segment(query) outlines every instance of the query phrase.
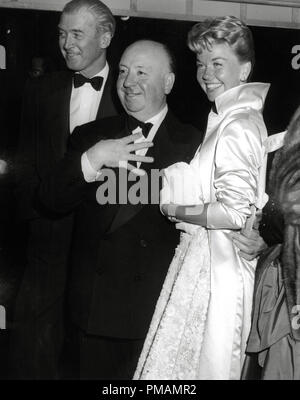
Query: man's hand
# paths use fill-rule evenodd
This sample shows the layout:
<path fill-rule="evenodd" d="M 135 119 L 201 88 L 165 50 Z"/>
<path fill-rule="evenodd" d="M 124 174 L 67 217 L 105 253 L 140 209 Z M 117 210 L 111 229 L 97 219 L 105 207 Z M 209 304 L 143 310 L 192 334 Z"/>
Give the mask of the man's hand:
<path fill-rule="evenodd" d="M 262 251 L 268 247 L 260 235 L 258 230 L 253 229 L 249 232 L 232 232 L 231 235 L 233 242 L 240 250 L 239 254 L 243 258 L 250 261 L 260 255 Z"/>
<path fill-rule="evenodd" d="M 91 165 L 96 171 L 100 170 L 103 166 L 110 167 L 117 167 L 121 166 L 131 170 L 133 166 L 127 163 L 129 161 L 145 162 L 149 163 L 153 162 L 153 158 L 151 157 L 136 155 L 134 152 L 141 149 L 148 148 L 153 146 L 153 142 L 146 142 L 134 143 L 135 140 L 139 139 L 142 135 L 141 133 L 137 133 L 118 139 L 101 140 L 89 149 L 86 154 Z"/>

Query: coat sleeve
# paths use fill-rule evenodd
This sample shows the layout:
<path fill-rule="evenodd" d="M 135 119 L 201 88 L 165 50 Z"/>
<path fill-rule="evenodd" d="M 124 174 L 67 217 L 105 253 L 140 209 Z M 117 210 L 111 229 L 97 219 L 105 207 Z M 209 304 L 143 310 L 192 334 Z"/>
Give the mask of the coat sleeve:
<path fill-rule="evenodd" d="M 34 81 L 29 81 L 26 86 L 24 93 L 21 116 L 20 134 L 19 139 L 16 160 L 16 186 L 15 190 L 19 215 L 24 219 L 28 220 L 38 218 L 39 214 L 35 209 L 33 204 L 34 194 L 39 183 L 39 178 L 36 166 L 37 164 L 36 155 L 38 127 L 38 84 Z"/>
<path fill-rule="evenodd" d="M 95 183 L 88 184 L 84 179 L 81 167 L 81 156 L 87 149 L 82 140 L 85 135 L 85 125 L 75 128 L 70 138 L 67 151 L 64 157 L 57 165 L 55 169 L 44 178 L 42 180 L 38 188 L 36 196 L 36 201 L 41 209 L 42 208 L 46 211 L 58 214 L 65 214 L 73 211 L 82 201 L 89 187 Z"/>
<path fill-rule="evenodd" d="M 259 177 L 259 170 L 263 161 L 263 152 L 260 134 L 258 127 L 251 121 L 246 119 L 241 119 L 233 121 L 225 127 L 217 143 L 215 155 L 214 185 L 216 201 L 209 204 L 207 211 L 207 227 L 213 229 L 239 229 L 243 227 L 247 218 L 250 214 L 250 205 L 255 204 L 256 200 Z"/>

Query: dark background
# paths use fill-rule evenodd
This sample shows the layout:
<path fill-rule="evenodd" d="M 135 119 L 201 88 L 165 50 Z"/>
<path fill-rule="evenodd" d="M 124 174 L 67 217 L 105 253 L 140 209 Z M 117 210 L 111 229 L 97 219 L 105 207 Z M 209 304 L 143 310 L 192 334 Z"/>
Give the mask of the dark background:
<path fill-rule="evenodd" d="M 6 305 L 9 324 L 14 297 L 23 271 L 24 250 L 26 243 L 26 234 L 15 215 L 14 180 L 14 159 L 18 137 L 22 95 L 25 83 L 29 76 L 32 58 L 36 56 L 45 57 L 49 72 L 66 68 L 58 48 L 57 26 L 60 13 L 56 12 L 21 10 L 0 8 L 0 44 L 7 48 L 6 70 L 0 70 L 0 159 L 5 159 L 9 163 L 8 173 L 0 176 L 0 305 Z M 210 106 L 206 98 L 196 80 L 196 71 L 195 56 L 186 46 L 187 33 L 194 22 L 138 18 L 134 18 L 124 21 L 117 17 L 117 31 L 107 54 L 111 65 L 116 68 L 121 54 L 126 46 L 137 39 L 148 38 L 165 42 L 171 49 L 177 61 L 177 76 L 175 86 L 169 98 L 169 105 L 181 120 L 192 123 L 201 129 L 205 129 L 206 119 Z M 266 102 L 264 116 L 270 135 L 285 129 L 294 111 L 300 103 L 300 69 L 296 70 L 291 67 L 293 45 L 300 45 L 300 30 L 274 28 L 252 27 L 256 50 L 256 63 L 252 80 L 272 83 Z M 7 332 L 0 329 L 0 379 L 7 374 L 5 360 L 8 338 Z"/>
<path fill-rule="evenodd" d="M 64 63 L 58 48 L 57 26 L 60 12 L 35 11 L 0 8 L 0 44 L 5 46 L 7 51 L 7 67 L 6 71 L 0 70 L 2 76 L 1 85 L 5 79 L 6 93 L 6 105 L 5 109 L 10 131 L 17 126 L 21 98 L 24 85 L 27 78 L 31 63 L 31 59 L 35 56 L 41 56 L 46 59 L 50 71 L 65 68 Z M 127 21 L 123 21 L 117 16 L 117 28 L 115 36 L 109 49 L 108 56 L 112 66 L 117 66 L 121 54 L 126 46 L 137 39 L 148 38 L 164 42 L 169 45 L 174 54 L 177 61 L 178 72 L 175 87 L 169 99 L 170 105 L 181 119 L 203 126 L 205 122 L 209 105 L 196 80 L 196 73 L 195 56 L 186 46 L 187 33 L 192 26 L 196 22 L 138 18 L 131 18 Z M 271 89 L 268 96 L 265 108 L 265 115 L 266 123 L 271 133 L 285 128 L 293 112 L 300 101 L 300 70 L 294 70 L 290 64 L 294 56 L 291 51 L 294 45 L 300 45 L 300 30 L 277 28 L 251 27 L 254 37 L 256 52 L 256 63 L 252 81 L 271 82 Z M 1 138 L 0 145 L 14 147 L 16 137 L 10 135 L 6 132 Z"/>

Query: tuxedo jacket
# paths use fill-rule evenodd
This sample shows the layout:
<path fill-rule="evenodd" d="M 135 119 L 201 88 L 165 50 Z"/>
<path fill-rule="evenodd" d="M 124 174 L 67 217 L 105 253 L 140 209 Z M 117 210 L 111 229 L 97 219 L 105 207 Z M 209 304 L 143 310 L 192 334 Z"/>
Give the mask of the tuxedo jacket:
<path fill-rule="evenodd" d="M 17 161 L 17 177 L 16 192 L 19 214 L 21 218 L 29 222 L 27 265 L 24 276 L 23 284 L 21 285 L 19 306 L 24 307 L 25 314 L 37 313 L 47 307 L 64 291 L 67 255 L 69 250 L 72 227 L 72 215 L 62 217 L 49 212 L 38 205 L 35 201 L 35 194 L 41 181 L 57 164 L 59 160 L 63 158 L 70 134 L 69 124 L 70 104 L 73 75 L 71 71 L 61 71 L 36 79 L 31 80 L 27 85 L 24 97 L 21 124 L 21 129 Z M 97 119 L 118 114 L 119 107 L 115 97 L 115 84 L 111 71 L 106 82 L 97 115 Z M 28 302 L 23 300 L 27 298 Z"/>
<path fill-rule="evenodd" d="M 161 214 L 158 204 L 110 204 L 100 205 L 95 198 L 100 182 L 86 183 L 82 174 L 80 161 L 82 153 L 102 138 L 117 138 L 128 134 L 125 115 L 97 121 L 75 129 L 71 139 L 70 148 L 61 164 L 41 185 L 39 195 L 40 201 L 53 212 L 62 213 L 75 211 L 74 231 L 71 255 L 71 276 L 69 282 L 69 305 L 73 322 L 79 326 L 89 334 L 123 338 L 142 338 L 146 335 L 165 276 L 179 240 L 179 233 L 168 219 Z M 149 177 L 152 169 L 160 170 L 178 161 L 190 161 L 197 147 L 200 133 L 194 128 L 180 123 L 169 111 L 166 117 L 160 126 L 153 141 L 154 146 L 148 149 L 147 155 L 154 157 L 154 163 L 141 165 Z M 149 198 L 151 195 L 151 187 L 149 183 Z"/>

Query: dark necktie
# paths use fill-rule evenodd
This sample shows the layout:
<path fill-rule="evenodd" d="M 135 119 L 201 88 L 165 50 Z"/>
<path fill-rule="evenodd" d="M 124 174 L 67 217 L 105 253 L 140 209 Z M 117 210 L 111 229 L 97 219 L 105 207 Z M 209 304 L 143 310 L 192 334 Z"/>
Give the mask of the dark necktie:
<path fill-rule="evenodd" d="M 128 128 L 131 133 L 138 127 L 140 127 L 142 131 L 144 137 L 147 138 L 148 134 L 151 129 L 153 125 L 152 123 L 145 123 L 141 121 L 138 120 L 132 116 L 128 116 Z"/>
<path fill-rule="evenodd" d="M 89 78 L 84 77 L 82 74 L 77 73 L 75 74 L 74 75 L 74 88 L 76 88 L 80 87 L 86 83 L 90 83 L 93 88 L 97 91 L 100 91 L 101 88 L 103 83 L 103 77 L 99 76 L 94 77 L 89 79 Z"/>

